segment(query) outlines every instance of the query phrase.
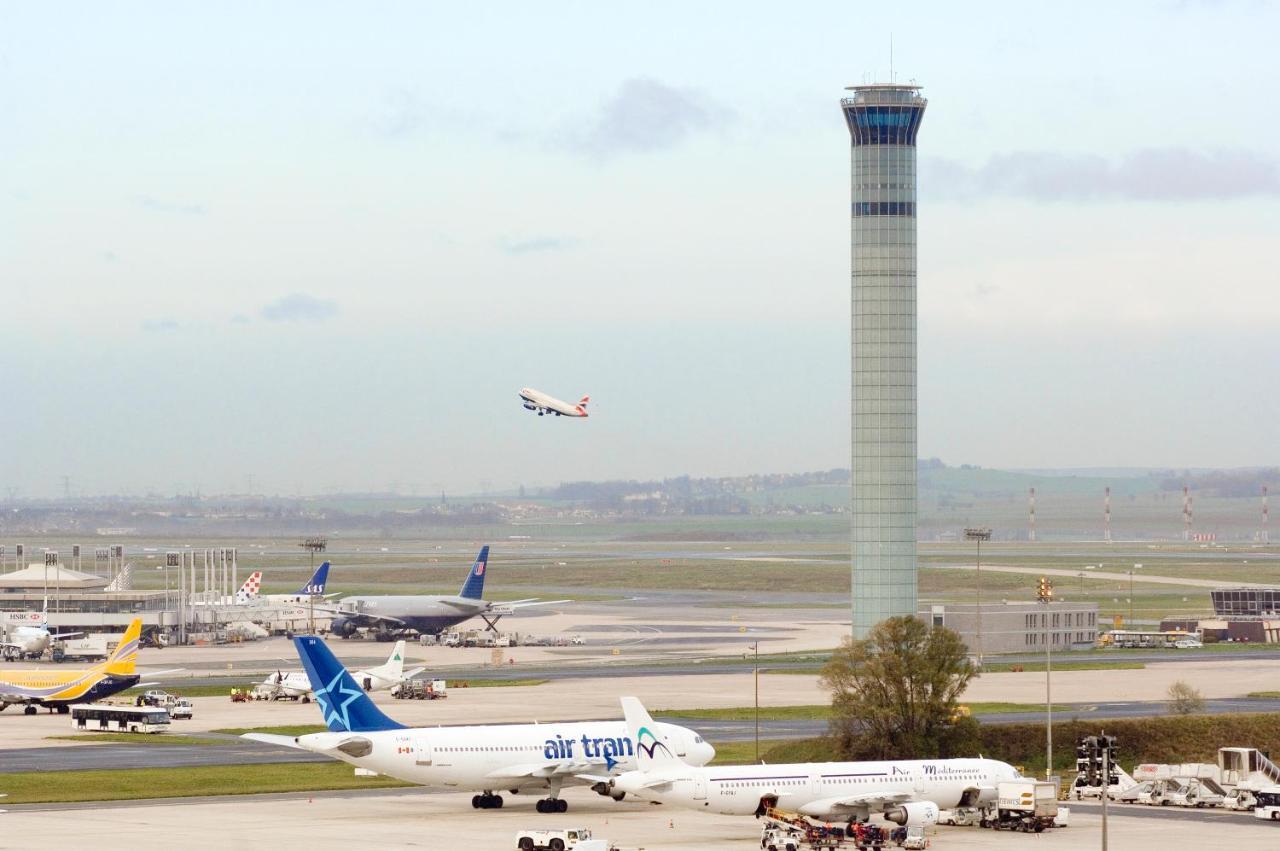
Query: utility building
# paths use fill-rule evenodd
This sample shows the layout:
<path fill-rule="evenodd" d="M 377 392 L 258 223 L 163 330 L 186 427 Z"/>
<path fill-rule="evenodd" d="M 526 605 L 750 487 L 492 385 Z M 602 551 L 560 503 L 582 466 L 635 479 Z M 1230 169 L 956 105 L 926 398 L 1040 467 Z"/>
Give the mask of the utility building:
<path fill-rule="evenodd" d="M 917 358 L 916 137 L 927 103 L 915 85 L 880 84 L 849 87 L 853 95 L 840 101 L 851 136 L 852 390 L 852 521 L 853 627 L 855 637 L 864 637 L 875 623 L 892 616 L 914 616 L 917 611 L 916 508 L 917 490 Z"/>

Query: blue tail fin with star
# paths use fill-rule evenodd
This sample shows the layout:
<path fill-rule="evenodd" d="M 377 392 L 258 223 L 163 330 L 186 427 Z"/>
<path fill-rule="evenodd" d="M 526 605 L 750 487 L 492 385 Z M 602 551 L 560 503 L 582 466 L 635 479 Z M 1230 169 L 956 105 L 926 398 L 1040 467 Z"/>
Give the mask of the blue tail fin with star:
<path fill-rule="evenodd" d="M 459 593 L 460 597 L 471 599 L 482 599 L 484 579 L 489 553 L 489 545 L 484 545 L 481 550 L 468 575 L 466 580 Z"/>
<path fill-rule="evenodd" d="M 311 684 L 316 701 L 321 710 L 325 724 L 331 732 L 369 732 L 405 728 L 382 713 L 320 638 L 313 636 L 301 636 L 293 640 Z"/>

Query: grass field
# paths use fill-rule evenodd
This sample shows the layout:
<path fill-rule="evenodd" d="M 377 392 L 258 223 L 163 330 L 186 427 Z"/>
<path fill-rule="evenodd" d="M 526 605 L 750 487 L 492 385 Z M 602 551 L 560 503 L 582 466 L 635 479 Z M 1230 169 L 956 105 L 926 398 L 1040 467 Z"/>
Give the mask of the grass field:
<path fill-rule="evenodd" d="M 252 727 L 248 728 L 221 728 L 215 729 L 211 732 L 238 736 L 247 733 L 258 733 L 288 736 L 299 736 L 313 733 L 324 732 L 328 729 L 323 725 L 282 725 L 278 726 Z"/>
<path fill-rule="evenodd" d="M 411 785 L 386 777 L 356 778 L 349 764 L 334 763 L 275 764 L 213 766 L 108 770 L 12 773 L 0 776 L 7 797 L 4 804 L 138 799 L 165 797 L 190 797 L 359 788 L 393 788 Z"/>
<path fill-rule="evenodd" d="M 692 720 L 710 720 L 752 722 L 756 717 L 755 707 L 733 707 L 708 709 L 671 709 L 654 712 L 655 717 L 678 718 Z M 762 721 L 827 720 L 832 717 L 831 705 L 798 705 L 777 707 L 760 707 L 759 717 Z M 974 716 L 1044 710 L 1044 704 L 1025 704 L 994 702 L 963 703 Z M 1059 704 L 1054 706 L 1054 712 L 1070 712 L 1071 706 Z"/>
<path fill-rule="evenodd" d="M 251 690 L 255 684 L 237 680 L 230 680 L 225 684 L 214 683 L 206 684 L 199 684 L 183 687 L 180 680 L 172 680 L 166 683 L 164 690 L 182 697 L 199 697 L 220 696 L 229 698 L 231 689 L 236 688 L 247 690 Z M 147 691 L 160 688 L 156 686 L 130 688 L 120 694 L 126 697 L 134 697 Z"/>
<path fill-rule="evenodd" d="M 48 736 L 44 738 L 51 740 L 109 744 L 110 743 L 124 743 L 135 745 L 177 746 L 182 745 L 208 745 L 213 746 L 234 744 L 227 740 L 214 738 L 165 733 L 155 734 L 109 733 L 88 733 Z"/>

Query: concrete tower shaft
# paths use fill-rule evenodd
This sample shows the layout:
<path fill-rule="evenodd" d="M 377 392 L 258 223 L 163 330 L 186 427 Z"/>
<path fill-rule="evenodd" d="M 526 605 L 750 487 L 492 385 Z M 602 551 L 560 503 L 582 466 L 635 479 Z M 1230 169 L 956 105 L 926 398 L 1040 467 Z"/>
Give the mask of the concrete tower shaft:
<path fill-rule="evenodd" d="M 852 569 L 854 636 L 863 638 L 874 624 L 890 616 L 915 615 L 917 608 L 916 507 L 917 491 L 917 356 L 916 137 L 927 103 L 915 85 L 886 84 L 849 87 L 853 94 L 840 102 L 851 134 L 852 392 Z"/>

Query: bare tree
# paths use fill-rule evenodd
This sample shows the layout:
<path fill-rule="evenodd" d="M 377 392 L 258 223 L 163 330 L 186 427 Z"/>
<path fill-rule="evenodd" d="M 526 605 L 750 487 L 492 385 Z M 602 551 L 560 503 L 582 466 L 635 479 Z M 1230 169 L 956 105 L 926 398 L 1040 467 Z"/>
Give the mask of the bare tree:
<path fill-rule="evenodd" d="M 1175 682 L 1168 688 L 1169 709 L 1172 714 L 1179 715 L 1188 715 L 1202 713 L 1205 708 L 1205 702 L 1201 692 L 1184 681 L 1180 680 Z"/>

